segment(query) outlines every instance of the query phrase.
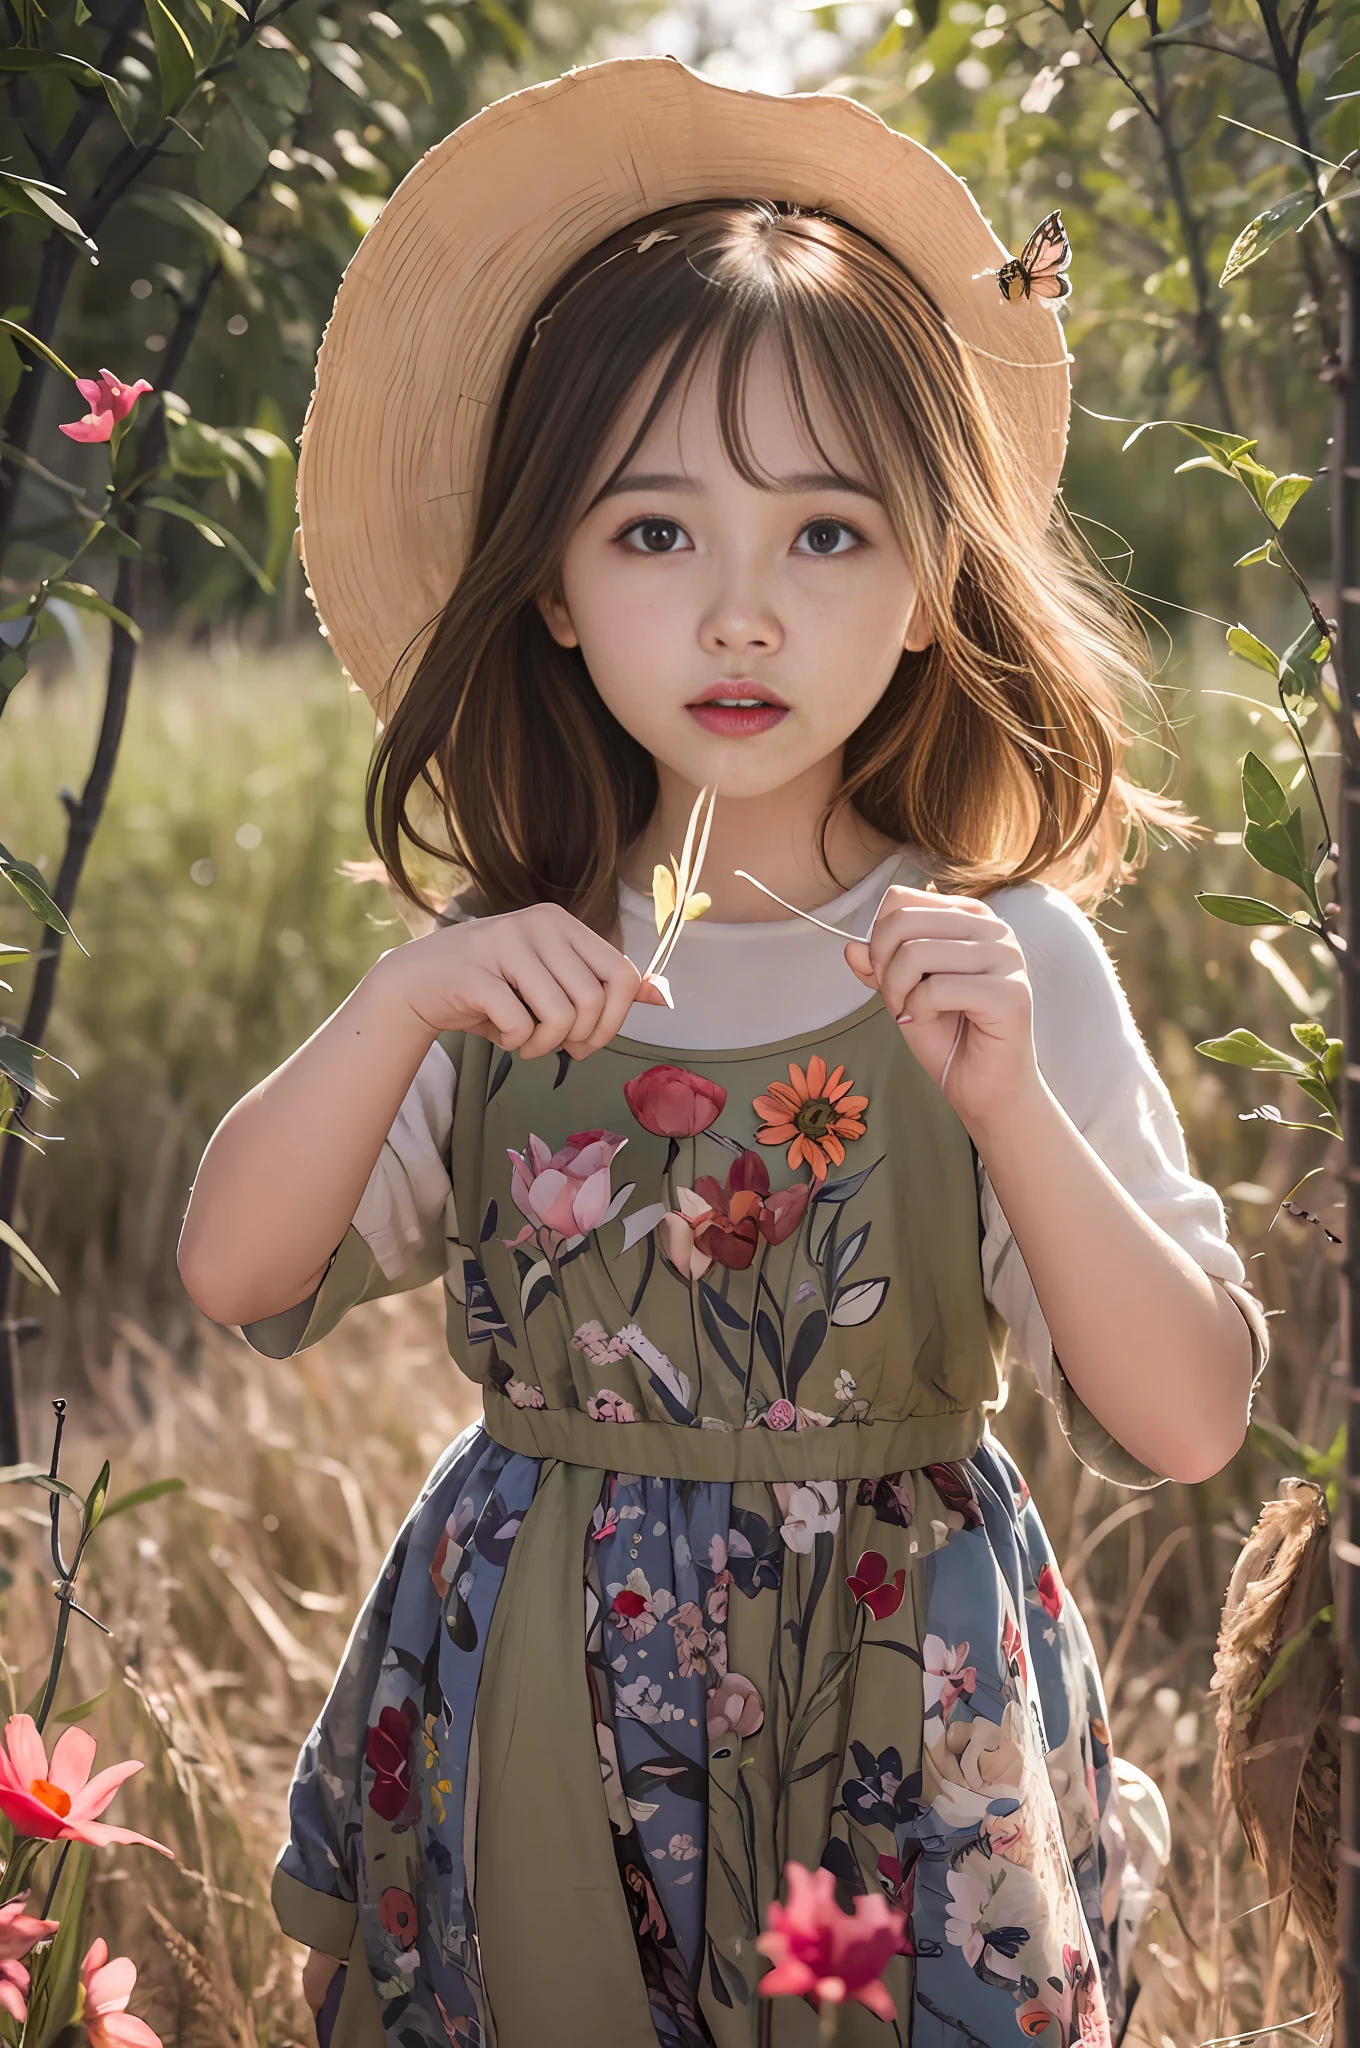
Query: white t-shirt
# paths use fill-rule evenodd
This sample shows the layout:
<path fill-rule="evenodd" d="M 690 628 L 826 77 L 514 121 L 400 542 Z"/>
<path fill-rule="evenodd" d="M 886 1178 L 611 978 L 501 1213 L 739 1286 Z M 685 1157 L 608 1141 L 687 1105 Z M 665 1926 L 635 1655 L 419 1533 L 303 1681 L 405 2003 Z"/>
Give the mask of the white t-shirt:
<path fill-rule="evenodd" d="M 1212 1277 L 1238 1288 L 1245 1277 L 1242 1261 L 1227 1239 L 1224 1210 L 1216 1191 L 1193 1176 L 1174 1106 L 1137 1030 L 1117 975 L 1091 922 L 1066 896 L 1042 884 L 1027 883 L 998 890 L 987 899 L 1021 943 L 1033 992 L 1034 1037 L 1040 1071 L 1070 1118 L 1138 1206 Z M 866 991 L 844 962 L 842 941 L 799 918 L 782 915 L 770 921 L 723 925 L 703 916 L 687 925 L 667 970 L 675 1009 L 634 1006 L 623 1031 L 653 1045 L 698 1051 L 760 1045 L 820 1030 L 865 1004 Z M 449 1055 L 436 1043 L 416 1074 L 353 1219 L 389 1280 L 402 1278 L 409 1251 L 443 1213 L 451 1193 L 446 1159 L 457 1079 Z M 1008 1356 L 1028 1366 L 1046 1397 L 1053 1397 L 1053 1353 L 1042 1311 L 1007 1220 L 984 1172 L 979 1171 L 984 1293 L 1009 1329 Z M 867 935 L 885 890 L 895 883 L 920 884 L 923 872 L 907 852 L 893 856 L 817 914 L 843 930 Z M 624 951 L 644 967 L 657 943 L 652 902 L 626 886 L 619 893 Z M 1251 1317 L 1258 1359 L 1263 1355 L 1263 1327 L 1258 1310 Z"/>

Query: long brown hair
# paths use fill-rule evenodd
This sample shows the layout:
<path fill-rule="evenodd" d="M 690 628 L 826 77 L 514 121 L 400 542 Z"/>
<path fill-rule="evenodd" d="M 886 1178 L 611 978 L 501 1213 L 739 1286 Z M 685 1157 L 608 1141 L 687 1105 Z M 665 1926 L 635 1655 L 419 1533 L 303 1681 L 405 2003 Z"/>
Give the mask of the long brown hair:
<path fill-rule="evenodd" d="M 469 558 L 379 742 L 368 781 L 368 829 L 397 886 L 424 903 L 405 863 L 408 845 L 456 864 L 491 912 L 552 899 L 604 932 L 615 924 L 619 862 L 647 824 L 658 795 L 653 760 L 602 704 L 578 649 L 562 649 L 547 631 L 537 601 L 557 588 L 563 554 L 601 450 L 638 381 L 662 366 L 646 415 L 615 473 L 625 468 L 668 397 L 706 351 L 715 357 L 721 430 L 729 458 L 748 481 L 761 483 L 744 429 L 744 378 L 754 347 L 768 337 L 780 348 L 794 402 L 813 441 L 809 390 L 830 402 L 917 575 L 932 644 L 904 655 L 883 697 L 845 745 L 843 784 L 826 816 L 848 801 L 886 838 L 919 846 L 939 879 L 963 891 L 1043 876 L 1089 899 L 1124 877 L 1151 821 L 1175 827 L 1176 808 L 1121 772 L 1131 733 L 1120 705 L 1144 683 L 1144 645 L 1114 583 L 1089 567 L 1059 512 L 1037 546 L 1014 469 L 967 355 L 920 284 L 870 239 L 833 218 L 763 201 L 736 200 L 676 207 L 637 222 L 594 248 L 562 279 L 528 325 L 510 369 L 483 478 Z M 432 839 L 411 814 L 422 786 L 441 816 L 448 844 Z"/>

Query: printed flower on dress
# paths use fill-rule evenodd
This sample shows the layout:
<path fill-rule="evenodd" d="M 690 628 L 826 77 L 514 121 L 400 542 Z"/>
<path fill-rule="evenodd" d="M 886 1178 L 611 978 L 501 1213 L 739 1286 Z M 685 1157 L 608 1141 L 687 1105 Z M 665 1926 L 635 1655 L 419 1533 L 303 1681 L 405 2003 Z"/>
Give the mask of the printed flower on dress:
<path fill-rule="evenodd" d="M 727 1091 L 715 1082 L 683 1068 L 662 1063 L 624 1082 L 623 1091 L 630 1110 L 641 1126 L 652 1134 L 669 1138 L 691 1138 L 708 1129 L 716 1121 L 727 1101 Z"/>
<path fill-rule="evenodd" d="M 811 1554 L 816 1536 L 820 1534 L 834 1535 L 841 1522 L 838 1485 L 834 1482 L 813 1482 L 801 1483 L 776 1482 L 772 1488 L 782 1513 L 781 1536 L 787 1548 L 802 1554 Z"/>
<path fill-rule="evenodd" d="M 686 1601 L 678 1605 L 668 1617 L 669 1625 L 674 1633 L 679 1677 L 683 1679 L 694 1673 L 705 1675 L 709 1667 L 710 1636 L 702 1609 L 694 1602 Z"/>
<path fill-rule="evenodd" d="M 634 1423 L 637 1419 L 636 1411 L 628 1400 L 611 1389 L 602 1389 L 598 1394 L 589 1398 L 587 1402 L 587 1412 L 591 1419 L 596 1421 L 620 1423 Z"/>
<path fill-rule="evenodd" d="M 794 1170 L 806 1162 L 816 1182 L 824 1181 L 829 1164 L 843 1164 L 846 1142 L 860 1138 L 866 1130 L 860 1114 L 868 1105 L 868 1097 L 850 1093 L 853 1085 L 840 1066 L 830 1073 L 822 1056 L 814 1054 L 806 1071 L 791 1061 L 788 1082 L 772 1081 L 766 1094 L 754 1098 L 753 1107 L 763 1120 L 756 1142 L 767 1145 L 788 1144 L 788 1166 Z"/>
<path fill-rule="evenodd" d="M 768 1405 L 762 1418 L 768 1428 L 778 1431 L 788 1430 L 796 1424 L 796 1410 L 793 1403 L 782 1397 Z"/>
<path fill-rule="evenodd" d="M 610 1618 L 620 1635 L 627 1641 L 638 1641 L 650 1634 L 658 1622 L 650 1599 L 625 1584 L 615 1593 L 609 1610 Z"/>
<path fill-rule="evenodd" d="M 938 1463 L 925 1466 L 923 1470 L 939 1494 L 946 1511 L 946 1523 L 950 1530 L 980 1527 L 983 1521 L 981 1508 L 971 1483 L 962 1465 L 955 1463 Z"/>
<path fill-rule="evenodd" d="M 671 1836 L 668 1846 L 668 1855 L 673 1860 L 684 1862 L 696 1860 L 700 1854 L 692 1835 L 687 1833 L 676 1833 Z"/>
<path fill-rule="evenodd" d="M 936 1707 L 946 1720 L 957 1701 L 971 1696 L 976 1686 L 976 1667 L 966 1663 L 969 1646 L 968 1640 L 951 1646 L 937 1634 L 927 1633 L 921 1642 L 924 1667 L 924 1706 L 928 1716 Z"/>
<path fill-rule="evenodd" d="M 1001 1901 L 994 1918 L 991 1909 L 1005 1883 L 1006 1866 L 990 1865 L 970 1856 L 959 1865 L 945 1872 L 950 1896 L 946 1911 L 945 1934 L 948 1945 L 959 1948 L 970 1967 L 980 1974 L 979 1964 L 993 1976 L 1002 1976 L 1018 1984 L 1021 1972 L 1015 1959 L 1031 1936 L 1024 1926 L 1004 1922 L 1005 1902 Z"/>
<path fill-rule="evenodd" d="M 860 1776 L 843 1782 L 841 1796 L 849 1814 L 864 1826 L 879 1825 L 891 1830 L 915 1821 L 920 1811 L 921 1772 L 917 1771 L 908 1778 L 904 1778 L 901 1754 L 896 1747 L 889 1747 L 876 1756 L 859 1740 L 851 1740 L 851 1751 Z"/>
<path fill-rule="evenodd" d="M 853 1574 L 847 1576 L 846 1583 L 858 1604 L 867 1607 L 877 1620 L 888 1619 L 901 1606 L 904 1595 L 906 1575 L 905 1568 L 899 1568 L 889 1582 L 887 1575 L 887 1560 L 879 1553 L 867 1550 L 860 1557 Z"/>
<path fill-rule="evenodd" d="M 894 2023 L 897 2007 L 880 1978 L 892 1957 L 903 1951 L 904 1915 L 892 1909 L 880 1893 L 857 1897 L 853 1914 L 844 1914 L 836 1903 L 834 1874 L 823 1867 L 812 1873 L 792 1860 L 786 1867 L 788 1905 L 773 1901 L 768 1910 L 768 1931 L 757 1937 L 756 1945 L 776 1966 L 761 1978 L 757 1989 L 762 1997 L 787 1995 L 806 1999 L 820 2014 L 823 2004 L 861 2003 L 883 2022 Z"/>
<path fill-rule="evenodd" d="M 1012 1670 L 1023 1685 L 1028 1683 L 1027 1663 L 1022 1633 L 1011 1615 L 1007 1613 L 1003 1622 L 1001 1643 L 1008 1670 Z"/>
<path fill-rule="evenodd" d="M 877 1520 L 886 1524 L 903 1528 L 911 1527 L 915 1518 L 915 1488 L 911 1473 L 907 1471 L 883 1476 L 877 1480 L 860 1479 L 856 1498 L 860 1506 L 872 1506 Z"/>
<path fill-rule="evenodd" d="M 513 1165 L 511 1191 L 516 1206 L 529 1221 L 517 1236 L 504 1242 L 511 1246 L 534 1240 L 550 1258 L 567 1242 L 597 1229 L 607 1220 L 611 1204 L 610 1165 L 627 1140 L 620 1135 L 597 1129 L 570 1134 L 564 1145 L 553 1154 L 542 1139 L 530 1133 L 524 1154 L 507 1149 Z"/>
<path fill-rule="evenodd" d="M 398 1887 L 388 1887 L 381 1893 L 378 1905 L 379 1919 L 385 1931 L 405 1950 L 412 1949 L 418 1937 L 419 1927 L 415 1903 L 410 1893 Z"/>
<path fill-rule="evenodd" d="M 506 1395 L 517 1408 L 541 1410 L 546 1406 L 545 1396 L 540 1388 L 513 1378 L 506 1383 L 504 1390 Z"/>
<path fill-rule="evenodd" d="M 413 1794 L 410 1755 L 414 1724 L 411 1709 L 387 1706 L 380 1711 L 377 1724 L 368 1728 L 366 1739 L 366 1758 L 374 1773 L 374 1782 L 368 1794 L 368 1805 L 384 1820 L 395 1823 L 414 1805 L 418 1808 L 418 1795 Z"/>
<path fill-rule="evenodd" d="M 570 1341 L 571 1348 L 582 1352 L 594 1366 L 601 1367 L 614 1363 L 628 1356 L 628 1348 L 618 1336 L 610 1336 L 598 1320 L 590 1320 L 577 1327 Z"/>
<path fill-rule="evenodd" d="M 764 1709 L 758 1690 L 751 1680 L 738 1673 L 729 1672 L 708 1695 L 705 1708 L 706 1731 L 711 1744 L 734 1735 L 744 1738 L 757 1733 L 764 1723 Z"/>
<path fill-rule="evenodd" d="M 1051 1618 L 1056 1621 L 1061 1615 L 1064 1603 L 1065 1589 L 1056 1565 L 1044 1564 L 1036 1579 L 1036 1589 L 1040 1603 Z"/>
<path fill-rule="evenodd" d="M 684 1205 L 698 1251 L 731 1270 L 744 1271 L 752 1264 L 761 1240 L 777 1246 L 797 1232 L 810 1201 L 810 1185 L 801 1182 L 771 1195 L 769 1173 L 758 1153 L 745 1149 L 730 1167 L 724 1185 L 708 1174 L 696 1180 L 693 1195 L 705 1204 L 704 1212 L 695 1215 L 692 1204 Z"/>

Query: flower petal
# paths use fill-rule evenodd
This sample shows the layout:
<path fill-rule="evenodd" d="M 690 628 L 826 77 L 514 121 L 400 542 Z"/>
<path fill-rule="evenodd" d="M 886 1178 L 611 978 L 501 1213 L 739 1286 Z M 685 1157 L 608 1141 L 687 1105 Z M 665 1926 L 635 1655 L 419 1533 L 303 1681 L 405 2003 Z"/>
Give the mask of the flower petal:
<path fill-rule="evenodd" d="M 8 1719 L 4 1736 L 5 1749 L 13 1766 L 15 1784 L 25 1790 L 32 1782 L 49 1777 L 45 1745 L 32 1717 L 26 1714 L 17 1714 Z"/>
<path fill-rule="evenodd" d="M 816 1054 L 809 1060 L 806 1076 L 806 1090 L 809 1098 L 822 1096 L 826 1088 L 828 1071 L 826 1063 L 820 1054 Z"/>
<path fill-rule="evenodd" d="M 88 2009 L 100 2015 L 125 2009 L 136 1983 L 137 1974 L 135 1965 L 129 1957 L 117 1957 L 96 1969 L 85 1978 Z"/>
<path fill-rule="evenodd" d="M 73 1795 L 71 1816 L 82 1820 L 95 1818 L 104 1811 L 122 1784 L 144 1767 L 139 1760 L 129 1760 L 121 1764 L 110 1767 L 85 1784 Z"/>
<path fill-rule="evenodd" d="M 52 1783 L 73 1796 L 87 1786 L 96 1749 L 95 1740 L 86 1729 L 74 1724 L 65 1729 L 56 1742 L 46 1775 Z"/>
<path fill-rule="evenodd" d="M 16 1834 L 42 1840 L 52 1840 L 64 1836 L 64 1824 L 50 1808 L 27 1793 L 6 1785 L 0 1785 L 0 1809 L 13 1824 Z"/>
<path fill-rule="evenodd" d="M 53 1831 L 59 1838 L 80 1841 L 96 1847 L 110 1846 L 115 1844 L 145 1846 L 173 1859 L 174 1851 L 162 1843 L 131 1830 L 91 1820 L 76 1823 L 72 1820 L 60 1825 Z"/>
<path fill-rule="evenodd" d="M 113 2048 L 164 2048 L 161 2039 L 147 2023 L 134 2015 L 123 2012 L 109 2016 L 101 2025 L 102 2042 Z"/>
<path fill-rule="evenodd" d="M 104 443 L 110 441 L 114 423 L 112 413 L 105 412 L 98 414 L 90 414 L 78 421 L 69 423 L 59 423 L 59 431 L 72 440 L 83 443 Z"/>

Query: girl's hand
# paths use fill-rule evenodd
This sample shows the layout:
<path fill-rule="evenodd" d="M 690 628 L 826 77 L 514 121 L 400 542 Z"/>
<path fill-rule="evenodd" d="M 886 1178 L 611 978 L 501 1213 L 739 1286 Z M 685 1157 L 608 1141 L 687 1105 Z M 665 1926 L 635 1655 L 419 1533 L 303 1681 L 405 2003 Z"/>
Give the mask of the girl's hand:
<path fill-rule="evenodd" d="M 561 1048 L 579 1060 L 612 1041 L 630 1008 L 636 1002 L 664 1003 L 664 997 L 623 953 L 561 907 L 549 904 L 445 927 L 398 948 L 379 963 L 379 970 L 400 992 L 417 1018 L 432 1032 L 469 1032 L 530 1059 Z"/>
<path fill-rule="evenodd" d="M 853 941 L 845 947 L 846 962 L 862 982 L 878 989 L 901 1029 L 904 1040 L 975 1138 L 1042 1086 L 1033 1047 L 1031 990 L 1021 947 L 1007 924 L 982 901 L 899 886 L 887 890 L 867 941 Z"/>

